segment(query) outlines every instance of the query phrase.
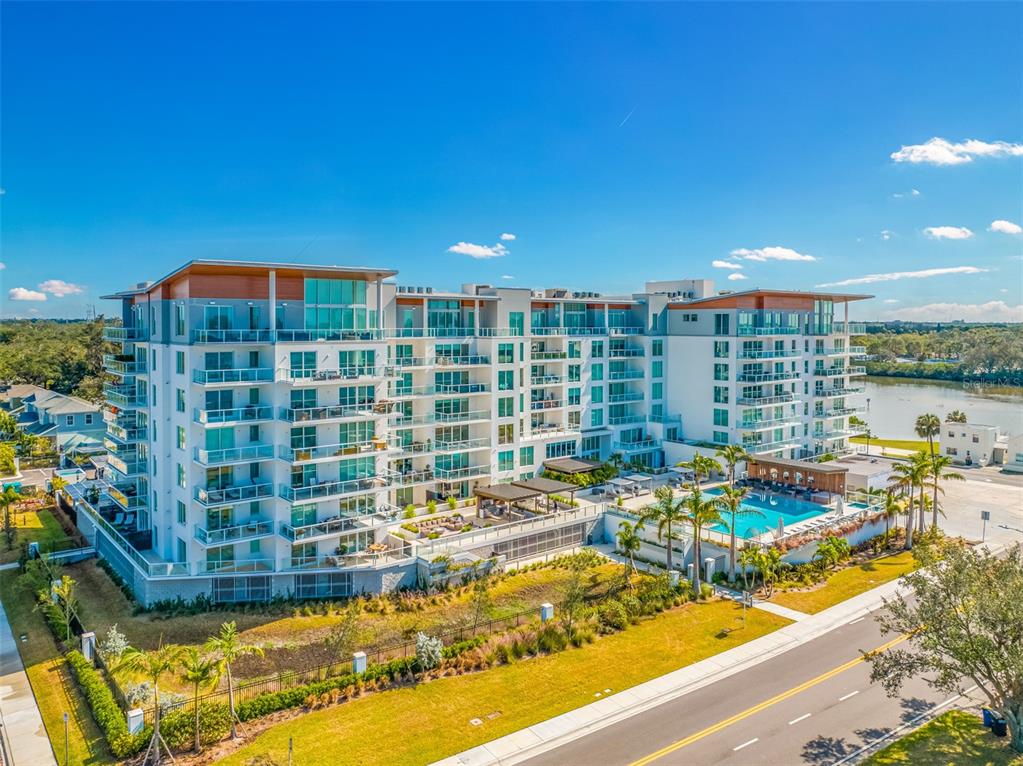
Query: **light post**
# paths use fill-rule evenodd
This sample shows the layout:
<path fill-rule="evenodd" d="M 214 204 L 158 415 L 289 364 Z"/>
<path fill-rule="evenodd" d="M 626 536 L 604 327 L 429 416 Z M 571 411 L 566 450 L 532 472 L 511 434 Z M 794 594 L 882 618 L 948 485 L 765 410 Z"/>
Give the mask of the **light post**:
<path fill-rule="evenodd" d="M 68 712 L 64 712 L 63 715 L 65 742 L 65 753 L 64 766 L 69 766 L 69 740 L 68 736 L 69 722 L 69 716 Z"/>

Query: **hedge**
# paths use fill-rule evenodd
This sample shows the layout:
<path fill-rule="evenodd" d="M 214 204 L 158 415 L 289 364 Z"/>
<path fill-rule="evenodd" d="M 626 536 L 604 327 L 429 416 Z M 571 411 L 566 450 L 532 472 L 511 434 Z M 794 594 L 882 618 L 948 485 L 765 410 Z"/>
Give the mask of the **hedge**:
<path fill-rule="evenodd" d="M 186 750 L 193 747 L 195 735 L 195 708 L 180 708 L 161 717 L 161 734 L 170 748 L 177 750 Z M 228 706 L 222 703 L 201 703 L 199 707 L 199 727 L 201 744 L 208 745 L 219 741 L 225 737 L 230 730 L 230 714 Z"/>
<path fill-rule="evenodd" d="M 147 727 L 135 735 L 129 734 L 125 716 L 115 699 L 111 690 L 105 681 L 79 651 L 73 650 L 67 653 L 66 658 L 91 710 L 93 718 L 102 730 L 112 753 L 119 758 L 124 758 L 138 753 L 147 744 L 151 734 L 151 729 Z"/>

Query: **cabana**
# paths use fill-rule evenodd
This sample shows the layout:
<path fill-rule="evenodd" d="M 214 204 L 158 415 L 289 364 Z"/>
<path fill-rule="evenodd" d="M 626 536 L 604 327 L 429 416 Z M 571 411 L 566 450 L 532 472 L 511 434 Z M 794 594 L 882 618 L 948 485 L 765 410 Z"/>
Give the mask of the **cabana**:
<path fill-rule="evenodd" d="M 604 466 L 603 462 L 570 457 L 566 458 L 549 459 L 544 462 L 544 467 L 548 470 L 564 474 L 573 474 L 588 473 Z"/>
<path fill-rule="evenodd" d="M 619 477 L 612 479 L 608 482 L 612 490 L 612 494 L 617 496 L 633 494 L 634 483 L 628 479 Z"/>
<path fill-rule="evenodd" d="M 848 466 L 831 462 L 819 463 L 778 458 L 764 458 L 759 457 L 748 460 L 747 476 L 754 481 L 783 486 L 790 489 L 799 489 L 831 494 L 844 495 Z"/>
<path fill-rule="evenodd" d="M 538 492 L 544 496 L 546 500 L 545 506 L 549 512 L 551 509 L 551 503 L 550 499 L 551 495 L 568 495 L 570 501 L 574 501 L 575 492 L 579 490 L 579 486 L 569 483 L 550 479 L 542 477 L 537 477 L 526 480 L 512 482 L 512 486 Z"/>
<path fill-rule="evenodd" d="M 543 493 L 538 490 L 506 483 L 475 488 L 474 493 L 478 500 L 478 508 L 481 518 L 485 518 L 488 512 L 488 507 L 483 501 L 490 500 L 492 506 L 502 506 L 505 512 L 509 512 L 512 506 L 516 503 L 539 498 Z"/>
<path fill-rule="evenodd" d="M 644 494 L 652 491 L 652 487 L 653 477 L 642 474 L 632 474 L 624 478 L 629 481 L 633 482 L 638 491 L 637 494 Z"/>

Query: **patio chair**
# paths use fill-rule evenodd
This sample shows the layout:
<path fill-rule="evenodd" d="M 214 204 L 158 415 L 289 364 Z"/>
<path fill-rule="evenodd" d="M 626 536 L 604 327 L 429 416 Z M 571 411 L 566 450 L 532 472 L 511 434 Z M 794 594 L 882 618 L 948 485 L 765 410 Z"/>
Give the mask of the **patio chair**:
<path fill-rule="evenodd" d="M 135 513 L 129 513 L 125 515 L 124 524 L 126 526 L 130 526 L 134 524 L 135 518 Z"/>
<path fill-rule="evenodd" d="M 125 514 L 122 512 L 117 513 L 111 523 L 115 526 L 121 526 L 123 523 Z"/>

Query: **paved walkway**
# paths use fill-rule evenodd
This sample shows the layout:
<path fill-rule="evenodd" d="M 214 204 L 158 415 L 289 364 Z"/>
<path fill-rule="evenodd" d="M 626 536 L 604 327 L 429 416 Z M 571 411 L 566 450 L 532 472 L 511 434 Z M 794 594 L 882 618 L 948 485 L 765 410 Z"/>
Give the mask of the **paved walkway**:
<path fill-rule="evenodd" d="M 0 721 L 6 741 L 10 748 L 10 756 L 14 766 L 56 766 L 56 762 L 27 676 L 6 614 L 0 605 Z"/>

